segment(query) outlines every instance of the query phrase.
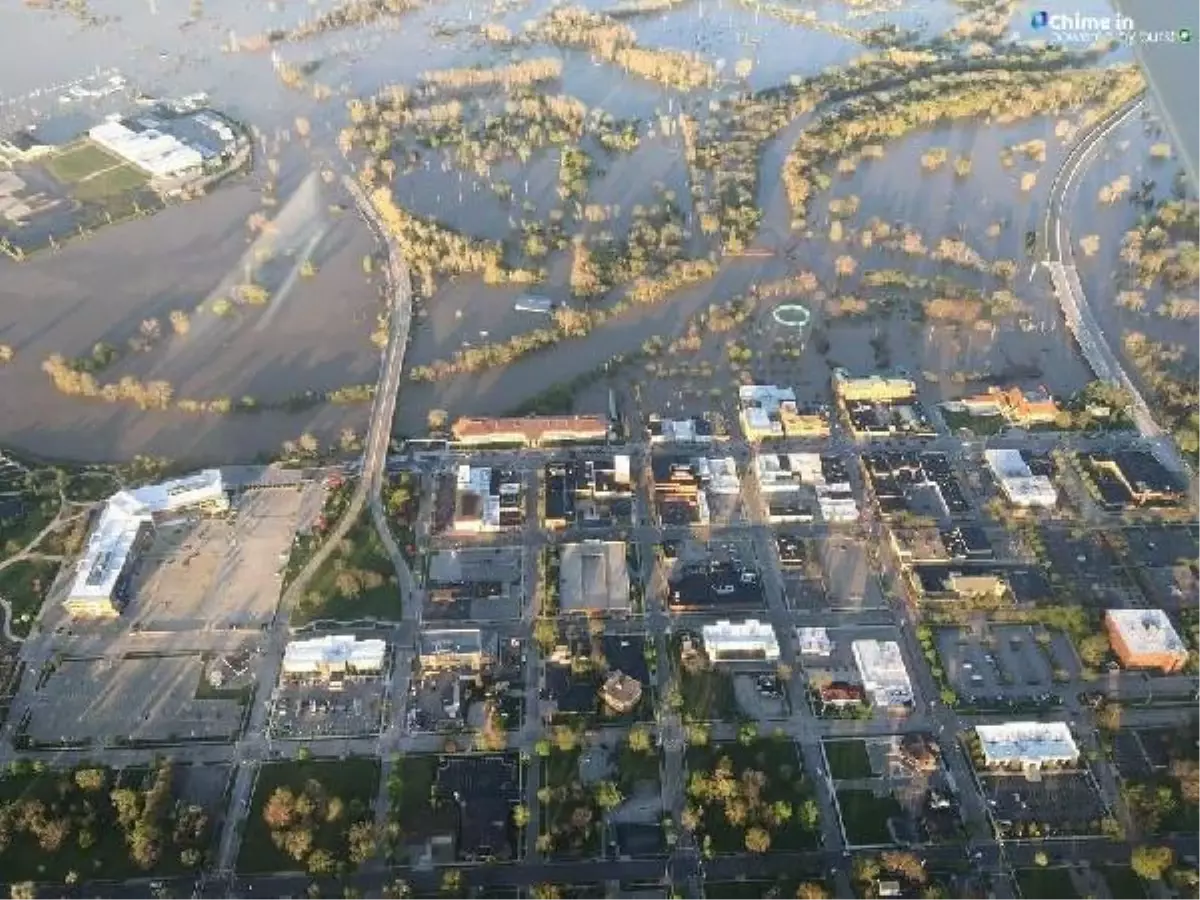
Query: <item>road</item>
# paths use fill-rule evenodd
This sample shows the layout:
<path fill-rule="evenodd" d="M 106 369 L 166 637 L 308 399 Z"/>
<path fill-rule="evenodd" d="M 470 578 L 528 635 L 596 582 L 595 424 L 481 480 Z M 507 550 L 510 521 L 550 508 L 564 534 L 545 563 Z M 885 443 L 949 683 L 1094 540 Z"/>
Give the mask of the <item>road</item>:
<path fill-rule="evenodd" d="M 1105 139 L 1144 107 L 1144 93 L 1123 104 L 1086 130 L 1069 150 L 1055 175 L 1048 197 L 1043 224 L 1045 262 L 1067 324 L 1075 338 L 1087 363 L 1097 378 L 1116 384 L 1126 391 L 1132 400 L 1132 417 L 1137 429 L 1159 459 L 1175 472 L 1192 474 L 1169 435 L 1157 424 L 1148 405 L 1135 384 L 1128 376 L 1089 305 L 1076 269 L 1069 225 L 1076 186 Z"/>
<path fill-rule="evenodd" d="M 271 704 L 269 694 L 274 691 L 289 635 L 288 614 L 302 596 L 307 586 L 361 515 L 365 505 L 370 504 L 373 519 L 396 570 L 402 596 L 402 609 L 411 610 L 415 606 L 413 578 L 385 520 L 380 495 L 394 417 L 396 399 L 404 362 L 412 316 L 412 293 L 408 270 L 395 244 L 381 227 L 377 214 L 360 186 L 348 175 L 342 181 L 354 200 L 359 213 L 388 249 L 388 264 L 385 269 L 386 291 L 390 308 L 389 340 L 382 356 L 380 374 L 372 406 L 363 455 L 362 472 L 348 506 L 329 535 L 285 591 L 273 619 L 268 647 L 260 659 L 249 721 L 233 757 L 238 764 L 226 822 L 219 847 L 216 869 L 226 880 L 232 878 L 243 823 L 248 812 L 260 763 L 269 751 L 266 735 Z"/>

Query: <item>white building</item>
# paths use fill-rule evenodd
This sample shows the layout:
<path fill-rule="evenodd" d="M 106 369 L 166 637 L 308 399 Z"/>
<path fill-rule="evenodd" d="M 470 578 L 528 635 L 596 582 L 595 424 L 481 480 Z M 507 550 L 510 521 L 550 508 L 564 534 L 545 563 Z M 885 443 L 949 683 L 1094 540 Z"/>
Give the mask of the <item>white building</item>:
<path fill-rule="evenodd" d="M 1058 499 L 1056 488 L 1047 476 L 1034 476 L 1018 449 L 989 449 L 984 452 L 985 459 L 1006 498 L 1012 505 L 1020 507 L 1039 507 L 1054 508 Z"/>
<path fill-rule="evenodd" d="M 982 725 L 976 726 L 986 766 L 1001 766 L 1016 763 L 1026 768 L 1037 768 L 1048 763 L 1068 764 L 1076 762 L 1079 757 L 1079 751 L 1067 724 L 1063 722 L 1016 721 L 997 725 Z"/>
<path fill-rule="evenodd" d="M 202 154 L 172 135 L 164 134 L 152 128 L 135 131 L 114 118 L 90 129 L 89 136 L 94 142 L 155 177 L 168 177 L 200 168 L 205 160 Z"/>
<path fill-rule="evenodd" d="M 703 626 L 702 636 L 706 652 L 712 661 L 762 660 L 774 662 L 780 658 L 780 649 L 774 629 L 770 624 L 751 619 L 740 623 L 721 621 Z"/>
<path fill-rule="evenodd" d="M 833 643 L 829 636 L 826 627 L 796 627 L 796 635 L 799 655 L 806 656 L 830 657 L 833 649 Z"/>
<path fill-rule="evenodd" d="M 796 411 L 796 398 L 794 390 L 770 385 L 744 385 L 739 388 L 739 406 L 741 422 L 745 436 L 751 440 L 773 437 L 783 437 L 785 433 L 780 416 L 781 410 Z"/>
<path fill-rule="evenodd" d="M 327 635 L 315 639 L 291 642 L 286 646 L 282 668 L 284 676 L 295 678 L 326 678 L 335 680 L 346 674 L 379 675 L 383 670 L 386 653 L 386 642 L 380 639 L 357 640 L 353 635 Z"/>
<path fill-rule="evenodd" d="M 701 480 L 706 484 L 708 492 L 716 494 L 739 494 L 741 489 L 740 479 L 737 472 L 736 461 L 732 456 L 716 458 L 701 458 L 697 460 L 697 467 Z"/>
<path fill-rule="evenodd" d="M 817 476 L 820 477 L 820 462 L 816 454 L 802 454 L 796 453 L 780 454 L 769 453 L 756 455 L 754 463 L 761 492 L 768 493 L 796 491 L 802 483 L 812 483 L 811 470 L 804 467 L 804 460 L 809 457 L 817 457 Z"/>
<path fill-rule="evenodd" d="M 474 467 L 467 465 L 459 465 L 456 476 L 456 500 L 454 522 L 454 530 L 462 532 L 482 532 L 499 530 L 500 525 L 500 514 L 501 502 L 500 495 L 491 493 L 492 469 L 488 467 Z"/>
<path fill-rule="evenodd" d="M 73 615 L 110 617 L 118 615 L 125 598 L 126 583 L 140 544 L 152 532 L 155 521 L 186 509 L 205 507 L 221 510 L 229 507 L 219 469 L 209 469 L 187 477 L 118 492 L 109 498 L 89 536 L 82 555 L 75 567 L 75 575 L 63 606 Z"/>
<path fill-rule="evenodd" d="M 663 419 L 657 416 L 651 416 L 649 422 L 650 444 L 711 444 L 714 440 L 712 424 L 705 419 L 696 417 L 684 419 Z"/>
<path fill-rule="evenodd" d="M 913 691 L 898 643 L 893 641 L 858 640 L 851 643 L 852 653 L 859 671 L 865 693 L 872 698 L 873 703 L 878 706 L 897 706 L 911 704 L 913 700 Z"/>

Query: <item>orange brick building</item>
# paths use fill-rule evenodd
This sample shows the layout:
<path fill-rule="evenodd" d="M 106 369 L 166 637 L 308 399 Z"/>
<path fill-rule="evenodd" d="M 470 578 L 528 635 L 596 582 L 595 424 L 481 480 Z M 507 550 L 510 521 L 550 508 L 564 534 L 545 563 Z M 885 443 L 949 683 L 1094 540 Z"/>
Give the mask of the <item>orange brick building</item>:
<path fill-rule="evenodd" d="M 1109 610 L 1105 617 L 1105 624 L 1113 650 L 1125 668 L 1158 669 L 1165 673 L 1177 672 L 1187 663 L 1187 651 L 1169 619 L 1162 610 L 1129 609 L 1125 610 Z"/>

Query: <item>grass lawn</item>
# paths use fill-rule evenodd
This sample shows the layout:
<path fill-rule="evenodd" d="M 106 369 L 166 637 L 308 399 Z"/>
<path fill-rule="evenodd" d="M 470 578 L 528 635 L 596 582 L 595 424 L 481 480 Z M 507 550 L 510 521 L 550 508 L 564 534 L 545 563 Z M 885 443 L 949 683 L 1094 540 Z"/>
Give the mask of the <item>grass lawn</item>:
<path fill-rule="evenodd" d="M 54 178 L 66 184 L 76 183 L 97 172 L 121 165 L 127 165 L 121 158 L 85 138 L 65 146 L 46 158 L 44 163 L 46 168 Z"/>
<path fill-rule="evenodd" d="M 99 791 L 85 791 L 75 783 L 72 771 L 47 771 L 15 775 L 6 770 L 0 778 L 0 804 L 6 807 L 26 800 L 44 803 L 45 820 L 67 822 L 69 829 L 57 849 L 49 850 L 27 831 L 14 827 L 0 854 L 0 871 L 6 880 L 62 881 L 73 871 L 80 880 L 125 879 L 155 875 L 172 876 L 187 871 L 180 859 L 180 847 L 171 839 L 173 824 L 168 820 L 163 822 L 165 837 L 157 863 L 148 870 L 140 867 L 132 860 L 109 793 L 116 788 L 128 788 L 140 793 L 149 786 L 150 769 L 142 768 L 125 770 L 119 773 L 99 767 L 80 766 L 106 772 L 106 782 Z M 85 801 L 91 806 L 93 819 L 89 825 L 81 819 Z M 178 798 L 179 775 L 176 771 L 172 792 Z"/>
<path fill-rule="evenodd" d="M 1016 877 L 1022 895 L 1027 898 L 1076 898 L 1080 896 L 1073 884 L 1069 871 L 1065 868 L 1032 868 L 1017 870 Z"/>
<path fill-rule="evenodd" d="M 295 871 L 304 867 L 276 847 L 263 817 L 263 809 L 274 791 L 280 787 L 286 787 L 299 794 L 311 778 L 321 784 L 327 797 L 339 797 L 345 805 L 345 813 L 338 822 L 324 823 L 314 831 L 313 848 L 330 850 L 336 859 L 345 859 L 345 832 L 351 823 L 370 818 L 380 776 L 378 759 L 351 758 L 337 761 L 294 761 L 264 765 L 260 771 L 245 826 L 237 867 L 240 872 Z"/>
<path fill-rule="evenodd" d="M 301 624 L 321 619 L 348 621 L 363 619 L 398 621 L 401 616 L 401 597 L 394 570 L 372 521 L 368 510 L 364 508 L 358 519 L 313 578 L 306 593 L 292 613 L 292 623 Z"/>
<path fill-rule="evenodd" d="M 540 838 L 544 841 L 548 835 L 552 845 L 544 851 L 551 858 L 590 858 L 599 854 L 601 847 L 601 827 L 602 812 L 596 803 L 594 791 L 580 782 L 580 748 L 564 752 L 554 747 L 549 756 L 541 758 L 542 774 Z"/>
<path fill-rule="evenodd" d="M 1112 897 L 1124 900 L 1139 900 L 1148 896 L 1145 882 L 1134 872 L 1130 866 L 1122 865 L 1109 865 L 1101 867 L 1101 872 L 1108 885 Z"/>
<path fill-rule="evenodd" d="M 769 828 L 772 850 L 805 850 L 818 846 L 818 832 L 803 821 L 802 806 L 812 799 L 812 788 L 804 774 L 795 745 L 787 739 L 759 738 L 749 744 L 731 743 L 687 747 L 686 762 L 689 778 L 689 803 L 702 811 L 702 820 L 696 835 L 715 853 L 740 853 L 746 851 L 745 840 L 747 825 L 731 825 L 720 801 L 701 799 L 691 789 L 692 780 L 699 776 L 710 780 L 723 757 L 730 759 L 733 779 L 740 781 L 744 773 L 750 771 L 761 772 L 766 778 L 760 793 L 764 806 L 783 802 L 790 808 L 790 817 Z"/>
<path fill-rule="evenodd" d="M 128 194 L 141 189 L 148 184 L 146 175 L 130 164 L 122 164 L 75 183 L 72 189 L 73 196 L 79 201 L 94 203 L 101 202 L 111 197 Z"/>
<path fill-rule="evenodd" d="M 832 777 L 836 779 L 856 779 L 873 777 L 865 741 L 854 738 L 854 740 L 828 741 L 823 744 Z"/>
<path fill-rule="evenodd" d="M 397 829 L 391 852 L 398 857 L 404 857 L 406 844 L 418 840 L 443 826 L 451 813 L 434 808 L 432 794 L 440 757 L 436 755 L 413 755 L 400 757 L 393 766 L 387 787 L 389 799 L 389 820 Z M 401 858 L 396 861 L 408 861 Z"/>
<path fill-rule="evenodd" d="M 956 412 L 948 411 L 943 408 L 942 413 L 944 421 L 952 434 L 963 428 L 970 429 L 976 436 L 985 436 L 998 434 L 1005 429 L 1007 423 L 1003 416 L 973 416 L 966 412 Z"/>
<path fill-rule="evenodd" d="M 732 679 L 726 673 L 713 669 L 706 669 L 692 674 L 681 668 L 679 685 L 683 703 L 683 718 L 688 721 L 732 720 L 738 718 L 738 709 Z"/>
<path fill-rule="evenodd" d="M 61 564 L 58 560 L 31 558 L 16 562 L 0 571 L 0 596 L 8 601 L 12 609 L 11 627 L 14 634 L 21 637 L 27 636 Z"/>
<path fill-rule="evenodd" d="M 888 818 L 902 815 L 902 807 L 892 796 L 878 797 L 870 790 L 846 789 L 837 791 L 837 798 L 848 844 L 856 845 L 891 844 L 892 838 L 887 826 Z"/>

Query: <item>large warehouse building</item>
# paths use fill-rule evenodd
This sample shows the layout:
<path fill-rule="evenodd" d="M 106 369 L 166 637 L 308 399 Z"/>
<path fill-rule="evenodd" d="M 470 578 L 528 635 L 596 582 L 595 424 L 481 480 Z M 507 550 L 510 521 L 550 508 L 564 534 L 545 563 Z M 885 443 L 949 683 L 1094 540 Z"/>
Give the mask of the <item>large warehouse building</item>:
<path fill-rule="evenodd" d="M 1053 508 L 1058 502 L 1057 490 L 1049 477 L 1034 474 L 1018 449 L 987 449 L 984 453 L 985 459 L 1007 500 L 1013 505 L 1019 507 L 1035 507 Z"/>
<path fill-rule="evenodd" d="M 1187 650 L 1167 615 L 1160 609 L 1109 609 L 1105 617 L 1106 627 L 1113 650 L 1126 668 L 1159 669 L 1167 674 L 1181 670 L 1187 662 L 1188 656 Z"/>
<path fill-rule="evenodd" d="M 217 114 L 209 109 L 182 114 L 169 114 L 163 111 L 151 112 L 128 118 L 112 117 L 89 130 L 88 136 L 94 142 L 156 178 L 169 178 L 199 171 L 207 162 L 231 153 L 237 141 L 237 136 L 231 126 Z"/>
<path fill-rule="evenodd" d="M 209 469 L 187 477 L 117 493 L 109 499 L 90 534 L 83 554 L 76 566 L 76 573 L 64 606 L 73 616 L 112 617 L 118 615 L 125 602 L 129 573 L 145 540 L 152 533 L 155 520 L 184 510 L 205 507 L 219 510 L 228 508 L 228 500 L 219 470 Z"/>

